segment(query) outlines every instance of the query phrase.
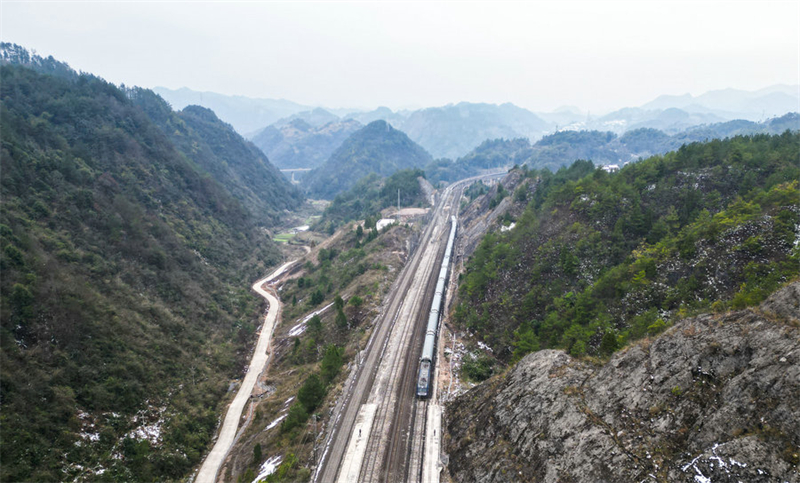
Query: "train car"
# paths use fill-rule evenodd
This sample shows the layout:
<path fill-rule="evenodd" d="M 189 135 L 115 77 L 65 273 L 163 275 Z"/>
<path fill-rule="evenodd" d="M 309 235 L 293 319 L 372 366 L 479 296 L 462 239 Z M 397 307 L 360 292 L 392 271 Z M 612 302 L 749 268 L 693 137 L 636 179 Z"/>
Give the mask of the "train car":
<path fill-rule="evenodd" d="M 451 229 L 440 270 L 429 315 L 420 362 L 417 381 L 417 395 L 420 399 L 429 397 L 432 390 L 432 380 L 435 374 L 434 369 L 435 358 L 436 336 L 438 332 L 438 324 L 441 310 L 443 306 L 445 289 L 447 282 L 448 270 L 456 232 L 456 219 L 453 215 L 451 219 Z"/>

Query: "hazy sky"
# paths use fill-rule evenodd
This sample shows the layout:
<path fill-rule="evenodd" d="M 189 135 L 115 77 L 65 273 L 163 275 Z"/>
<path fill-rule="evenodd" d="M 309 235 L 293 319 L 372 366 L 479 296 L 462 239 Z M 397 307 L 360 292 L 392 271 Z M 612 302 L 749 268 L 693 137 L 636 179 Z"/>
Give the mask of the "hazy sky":
<path fill-rule="evenodd" d="M 12 2 L 1 0 L 0 37 L 118 83 L 148 87 L 161 86 L 269 98 L 285 98 L 301 103 L 334 107 L 424 107 L 463 101 L 500 103 L 508 101 L 538 112 L 569 104 L 596 111 L 642 104 L 661 94 L 696 94 L 727 87 L 752 90 L 778 83 L 800 84 L 800 0 L 777 2 L 760 1 L 676 2 L 635 1 L 625 2 L 333 2 Z"/>

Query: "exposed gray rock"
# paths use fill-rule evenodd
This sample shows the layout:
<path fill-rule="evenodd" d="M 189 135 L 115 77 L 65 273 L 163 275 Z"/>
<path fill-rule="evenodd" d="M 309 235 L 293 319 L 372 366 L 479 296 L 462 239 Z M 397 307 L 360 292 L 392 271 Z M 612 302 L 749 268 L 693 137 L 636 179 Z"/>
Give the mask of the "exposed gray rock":
<path fill-rule="evenodd" d="M 628 481 L 747 482 L 800 481 L 800 329 L 797 324 L 800 283 L 795 283 L 774 294 L 757 310 L 747 310 L 720 315 L 705 315 L 683 320 L 656 339 L 635 344 L 600 366 L 576 360 L 560 351 L 548 350 L 528 355 L 505 375 L 492 379 L 457 398 L 447 410 L 449 472 L 456 482 L 605 482 Z"/>
<path fill-rule="evenodd" d="M 800 284 L 793 284 L 783 290 L 779 290 L 772 295 L 761 305 L 761 309 L 768 314 L 772 314 L 796 322 L 800 322 Z"/>

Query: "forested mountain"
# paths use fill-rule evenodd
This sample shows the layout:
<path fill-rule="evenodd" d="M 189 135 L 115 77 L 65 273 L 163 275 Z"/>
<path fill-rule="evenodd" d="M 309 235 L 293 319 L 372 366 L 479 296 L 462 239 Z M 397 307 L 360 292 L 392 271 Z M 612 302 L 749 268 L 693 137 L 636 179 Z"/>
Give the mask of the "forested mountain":
<path fill-rule="evenodd" d="M 261 311 L 259 301 L 246 290 L 249 283 L 281 258 L 265 231 L 284 209 L 296 207 L 302 198 L 258 151 L 204 108 L 188 108 L 177 114 L 149 90 L 119 88 L 91 75 L 76 73 L 63 64 L 29 55 L 23 63 L 6 56 L 0 74 L 0 119 L 2 130 L 0 231 L 2 383 L 2 465 L 0 477 L 3 481 L 35 481 L 98 480 L 119 481 L 180 480 L 200 461 L 213 435 L 229 380 L 241 371 Z"/>
<path fill-rule="evenodd" d="M 645 109 L 637 107 L 626 107 L 595 118 L 588 118 L 584 121 L 580 121 L 561 127 L 570 130 L 591 130 L 610 131 L 619 134 L 635 129 L 648 128 L 661 130 L 671 134 L 686 130 L 698 125 L 723 122 L 729 118 L 706 112 L 691 112 L 676 108 L 656 109 Z"/>
<path fill-rule="evenodd" d="M 127 91 L 128 97 L 147 114 L 150 118 L 174 144 L 177 148 L 224 187 L 247 208 L 256 219 L 274 222 L 282 211 L 298 206 L 302 199 L 302 194 L 287 183 L 284 177 L 259 149 L 234 131 L 232 127 L 218 119 L 214 112 L 199 106 L 189 106 L 176 113 L 158 96 L 149 90 L 134 88 Z"/>
<path fill-rule="evenodd" d="M 332 199 L 337 194 L 354 186 L 358 180 L 370 173 L 375 173 L 381 176 L 389 176 L 398 170 L 422 167 L 431 161 L 430 155 L 421 147 L 409 139 L 407 135 L 391 126 L 384 121 L 375 121 L 352 134 L 331 156 L 323 165 L 310 172 L 305 179 L 307 192 L 313 197 Z"/>
<path fill-rule="evenodd" d="M 560 131 L 546 136 L 532 144 L 526 139 L 519 139 L 486 141 L 467 155 L 454 161 L 443 159 L 436 160 L 424 168 L 431 182 L 452 181 L 476 175 L 483 170 L 524 164 L 532 168 L 556 170 L 578 159 L 590 160 L 597 164 L 621 164 L 678 149 L 685 144 L 742 135 L 759 133 L 778 134 L 787 130 L 800 131 L 800 114 L 788 113 L 783 116 L 760 123 L 742 120 L 737 120 L 696 127 L 671 135 L 657 129 L 643 128 L 632 130 L 618 136 L 612 132 L 586 131 Z"/>
<path fill-rule="evenodd" d="M 452 182 L 474 176 L 484 171 L 489 170 L 523 164 L 531 157 L 532 147 L 528 139 L 519 138 L 517 139 L 502 139 L 486 140 L 468 154 L 454 161 L 446 158 L 436 159 L 425 167 L 426 174 L 433 184 L 440 181 Z"/>
<path fill-rule="evenodd" d="M 385 208 L 396 205 L 399 201 L 401 207 L 424 206 L 428 204 L 425 193 L 421 186 L 420 178 L 424 178 L 425 174 L 421 169 L 405 169 L 396 172 L 387 178 L 381 178 L 378 174 L 372 173 L 362 178 L 350 189 L 337 195 L 332 202 L 326 209 L 320 222 L 322 226 L 326 227 L 330 225 L 337 226 L 347 221 L 364 219 L 370 216 L 379 216 L 379 212 Z M 400 196 L 398 201 L 398 191 Z"/>
<path fill-rule="evenodd" d="M 466 155 L 483 141 L 500 138 L 526 138 L 533 143 L 546 134 L 561 130 L 612 132 L 619 136 L 636 129 L 658 129 L 672 136 L 695 128 L 737 120 L 764 123 L 764 119 L 796 111 L 798 104 L 797 86 L 776 85 L 754 91 L 727 89 L 707 92 L 701 95 L 661 96 L 641 106 L 628 106 L 599 116 L 581 112 L 577 107 L 564 107 L 549 113 L 534 113 L 509 103 L 499 105 L 463 102 L 451 105 L 413 110 L 393 111 L 385 106 L 369 111 L 313 108 L 284 100 L 258 99 L 197 92 L 184 88 L 176 90 L 155 87 L 156 92 L 178 109 L 194 103 L 210 108 L 222 119 L 230 123 L 241 133 L 251 138 L 270 127 L 279 130 L 300 118 L 316 129 L 330 122 L 355 120 L 364 125 L 377 120 L 384 120 L 403 132 L 437 158 L 455 159 Z M 276 153 L 278 141 L 270 141 L 275 133 L 270 134 L 258 144 L 270 156 Z M 283 158 L 288 151 L 281 151 L 280 158 L 275 160 L 277 166 L 284 167 Z M 313 149 L 309 144 L 299 150 Z M 704 138 L 695 138 L 687 142 L 700 141 Z"/>
<path fill-rule="evenodd" d="M 401 125 L 410 114 L 410 112 L 402 110 L 397 112 L 393 111 L 387 107 L 382 106 L 370 111 L 357 111 L 349 113 L 344 116 L 344 119 L 353 119 L 365 125 L 378 120 L 383 120 L 396 127 Z"/>
<path fill-rule="evenodd" d="M 526 188 L 513 189 L 512 203 L 528 204 L 510 232 L 487 235 L 471 258 L 461 284 L 455 321 L 495 350 L 494 354 L 505 363 L 536 349 L 562 348 L 574 355 L 608 355 L 629 341 L 663 330 L 680 317 L 700 311 L 734 309 L 757 304 L 778 287 L 800 275 L 798 244 L 800 220 L 800 196 L 798 190 L 800 146 L 800 133 L 788 131 L 781 135 L 738 136 L 728 140 L 689 144 L 673 152 L 628 165 L 615 175 L 596 168 L 589 161 L 579 161 L 554 173 L 547 171 L 523 171 Z M 511 188 L 502 193 L 492 190 L 487 195 L 497 207 L 499 199 L 511 195 Z"/>
<path fill-rule="evenodd" d="M 734 120 L 744 120 L 752 122 L 762 122 L 766 119 L 785 115 L 788 112 L 797 112 L 799 103 L 797 86 L 775 85 L 755 91 L 747 91 L 732 89 L 710 91 L 696 97 L 689 94 L 679 96 L 663 95 L 644 105 L 625 107 L 600 116 L 581 115 L 565 115 L 541 114 L 543 118 L 558 125 L 562 129 L 611 131 L 619 135 L 631 130 L 643 128 L 659 129 L 669 134 L 674 134 L 699 126 Z"/>
<path fill-rule="evenodd" d="M 230 124 L 242 135 L 246 135 L 294 114 L 309 110 L 310 107 L 283 99 L 264 99 L 225 95 L 212 92 L 200 92 L 191 90 L 185 87 L 178 89 L 170 89 L 163 87 L 153 87 L 153 91 L 169 103 L 174 109 L 179 110 L 191 105 L 199 105 L 213 110 L 221 119 Z"/>
<path fill-rule="evenodd" d="M 345 128 L 351 128 L 356 121 L 365 124 L 380 120 L 407 134 L 409 138 L 437 157 L 454 158 L 465 155 L 485 140 L 500 138 L 521 138 L 538 139 L 552 126 L 531 112 L 508 103 L 500 105 L 467 103 L 463 102 L 458 104 L 412 111 L 394 112 L 385 107 L 367 112 L 355 112 L 346 115 L 341 122 L 336 122 L 337 117 L 329 112 L 321 109 L 296 114 L 267 127 L 251 138 L 279 167 L 315 167 L 317 151 L 325 151 L 335 143 L 330 140 Z M 303 162 L 311 156 L 315 162 Z"/>
<path fill-rule="evenodd" d="M 352 134 L 363 127 L 359 122 L 352 120 L 330 122 L 320 126 L 315 126 L 300 118 L 296 118 L 284 125 L 270 125 L 252 137 L 252 142 L 265 153 L 278 168 L 315 168 L 324 163 L 339 146 Z"/>

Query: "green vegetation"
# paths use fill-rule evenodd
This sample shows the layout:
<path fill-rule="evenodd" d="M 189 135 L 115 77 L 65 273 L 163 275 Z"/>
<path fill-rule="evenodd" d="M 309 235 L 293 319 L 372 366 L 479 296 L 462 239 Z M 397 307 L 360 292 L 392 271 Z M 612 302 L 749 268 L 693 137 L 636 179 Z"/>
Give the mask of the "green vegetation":
<path fill-rule="evenodd" d="M 232 478 L 248 483 L 253 481 L 258 470 L 258 462 L 252 462 L 256 444 L 261 444 L 264 458 L 292 453 L 299 459 L 296 466 L 285 478 L 267 481 L 302 481 L 312 464 L 317 431 L 329 425 L 330 408 L 339 394 L 346 374 L 344 368 L 364 346 L 372 329 L 366 322 L 375 316 L 383 294 L 399 271 L 403 259 L 397 255 L 412 229 L 408 227 L 395 225 L 377 235 L 373 227 L 362 230 L 360 238 L 354 228 L 339 234 L 324 248 L 317 248 L 299 273 L 282 285 L 279 292 L 285 303 L 281 319 L 294 322 L 287 325 L 288 341 L 276 343 L 271 373 L 277 376 L 268 383 L 276 388 L 274 393 L 265 396 L 257 405 L 251 424 L 232 453 Z M 308 319 L 304 330 L 294 331 L 311 310 L 319 310 L 329 307 Z M 264 429 L 283 416 L 275 429 Z M 310 299 L 316 292 L 320 294 L 313 307 Z M 287 398 L 294 393 L 296 399 L 287 403 Z M 375 226 L 373 220 L 367 226 Z"/>
<path fill-rule="evenodd" d="M 521 164 L 527 160 L 532 146 L 527 139 L 496 139 L 485 141 L 468 154 L 454 161 L 447 159 L 437 159 L 426 166 L 425 171 L 432 183 L 443 181 L 451 182 L 477 175 L 483 171 Z"/>
<path fill-rule="evenodd" d="M 424 206 L 427 202 L 420 186 L 419 177 L 425 177 L 424 172 L 418 169 L 407 169 L 396 172 L 387 178 L 383 179 L 375 173 L 370 174 L 359 180 L 353 188 L 337 195 L 333 201 L 326 209 L 318 226 L 338 226 L 349 221 L 364 219 L 371 216 L 376 216 L 382 209 L 396 205 L 398 201 L 398 189 L 400 194 L 400 205 L 404 207 L 415 206 Z"/>
<path fill-rule="evenodd" d="M 297 395 L 297 401 L 290 407 L 287 415 L 281 425 L 281 432 L 288 433 L 303 425 L 324 400 L 329 386 L 339 372 L 344 362 L 343 357 L 343 349 L 331 344 L 325 348 L 325 354 L 320 365 L 320 375 L 314 373 L 305 380 Z"/>
<path fill-rule="evenodd" d="M 343 363 L 343 351 L 335 345 L 330 345 L 326 348 L 321 365 L 321 372 L 323 380 L 328 385 L 338 374 Z"/>
<path fill-rule="evenodd" d="M 425 166 L 425 171 L 430 181 L 435 184 L 440 181 L 454 181 L 476 175 L 485 170 L 516 165 L 526 165 L 530 168 L 556 170 L 578 159 L 591 160 L 598 164 L 621 164 L 626 161 L 676 150 L 685 144 L 713 139 L 720 139 L 737 135 L 764 133 L 779 134 L 788 129 L 796 131 L 800 122 L 800 114 L 791 113 L 760 123 L 738 120 L 692 128 L 682 132 L 670 135 L 658 129 L 646 128 L 634 129 L 620 136 L 610 132 L 588 131 L 561 131 L 545 136 L 533 144 L 526 139 L 498 139 L 486 141 L 466 155 L 454 161 L 447 159 L 438 159 Z"/>
<path fill-rule="evenodd" d="M 287 282 L 283 287 L 281 296 L 284 301 L 289 301 L 290 305 L 284 308 L 284 317 L 288 319 L 295 318 L 315 307 L 322 305 L 324 301 L 341 293 L 357 278 L 371 272 L 379 274 L 386 270 L 386 266 L 375 260 L 375 256 L 383 248 L 384 242 L 378 239 L 379 235 L 374 225 L 378 218 L 368 218 L 366 224 L 373 227 L 368 229 L 368 234 L 359 236 L 357 230 L 353 230 L 344 237 L 336 248 L 320 249 L 317 255 L 318 264 L 307 262 L 305 266 L 305 272 L 301 277 Z M 356 327 L 361 323 L 360 308 L 367 293 L 359 292 L 347 306 L 343 305 L 335 309 L 338 319 L 338 327 L 343 329 Z M 384 229 L 381 233 L 389 233 L 393 230 L 404 228 L 394 225 Z"/>
<path fill-rule="evenodd" d="M 119 88 L 93 76 L 76 74 L 67 65 L 25 54 L 17 56 L 26 67 L 5 63 L 0 71 L 2 203 L 0 210 L 0 347 L 2 403 L 0 410 L 0 481 L 64 481 L 68 480 L 149 481 L 180 481 L 199 462 L 211 441 L 230 379 L 240 374 L 261 310 L 260 301 L 246 290 L 248 284 L 281 259 L 276 247 L 264 237 L 261 226 L 277 219 L 281 210 L 297 205 L 301 196 L 269 166 L 264 157 L 207 111 L 174 112 L 148 90 Z M 160 429 L 159 438 L 143 438 L 134 431 L 147 424 Z"/>
<path fill-rule="evenodd" d="M 462 368 L 462 374 L 469 380 L 476 382 L 481 382 L 491 377 L 494 372 L 494 367 L 496 364 L 494 359 L 484 354 L 472 355 L 464 358 Z"/>
<path fill-rule="evenodd" d="M 273 237 L 273 241 L 277 242 L 278 243 L 287 243 L 291 240 L 296 236 L 294 233 L 282 233 L 278 234 Z"/>
<path fill-rule="evenodd" d="M 513 362 L 532 350 L 561 347 L 574 355 L 608 355 L 632 340 L 658 334 L 677 318 L 701 311 L 736 309 L 757 304 L 777 288 L 800 274 L 796 227 L 800 222 L 797 160 L 800 156 L 800 134 L 788 132 L 778 136 L 760 135 L 687 145 L 675 152 L 631 164 L 615 175 L 595 168 L 591 162 L 579 161 L 557 172 L 522 170 L 536 186 L 515 229 L 503 234 L 489 233 L 475 251 L 460 285 L 455 320 L 493 347 L 499 359 Z"/>
<path fill-rule="evenodd" d="M 313 197 L 332 199 L 338 194 L 355 186 L 357 181 L 372 172 L 385 178 L 400 170 L 423 167 L 431 161 L 430 155 L 422 148 L 409 139 L 404 133 L 393 128 L 384 121 L 374 121 L 350 136 L 331 156 L 322 166 L 308 173 L 304 180 L 309 194 Z"/>

